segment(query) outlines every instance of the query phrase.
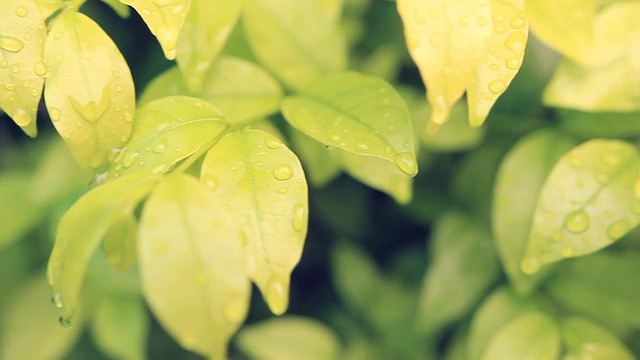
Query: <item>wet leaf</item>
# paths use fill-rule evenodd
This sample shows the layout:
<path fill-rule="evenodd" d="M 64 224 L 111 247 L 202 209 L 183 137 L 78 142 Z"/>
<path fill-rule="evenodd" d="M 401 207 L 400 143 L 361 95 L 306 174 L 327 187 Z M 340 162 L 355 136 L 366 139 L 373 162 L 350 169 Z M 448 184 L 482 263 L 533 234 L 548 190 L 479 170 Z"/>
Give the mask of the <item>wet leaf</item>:
<path fill-rule="evenodd" d="M 282 314 L 288 306 L 290 273 L 300 259 L 307 230 L 308 212 L 308 200 L 306 179 L 298 159 L 280 140 L 262 131 L 249 129 L 232 132 L 221 139 L 206 155 L 202 166 L 201 181 L 220 197 L 228 212 L 234 214 L 234 220 L 243 237 L 247 273 L 260 290 L 273 313 Z"/>
<path fill-rule="evenodd" d="M 150 321 L 142 297 L 112 293 L 102 299 L 98 304 L 91 327 L 93 337 L 97 346 L 105 353 L 114 358 L 126 360 L 141 360 L 146 358 L 145 349 Z"/>
<path fill-rule="evenodd" d="M 103 175 L 111 179 L 128 173 L 143 172 L 162 174 L 171 170 L 176 163 L 190 156 L 220 135 L 228 127 L 219 111 L 207 102 L 195 98 L 179 96 L 172 96 L 153 101 L 141 107 L 136 114 L 136 122 L 130 139 L 124 148 L 118 150 L 112 154 L 112 161 L 108 174 L 99 174 L 97 178 L 99 183 Z"/>
<path fill-rule="evenodd" d="M 43 42 L 47 35 L 44 19 L 33 0 L 7 0 L 3 2 L 3 9 L 0 13 L 0 24 L 7 24 L 0 31 L 0 108 L 9 115 L 16 124 L 21 127 L 26 134 L 34 138 L 37 134 L 36 119 L 38 105 L 41 99 L 45 76 L 47 71 L 43 61 Z"/>
<path fill-rule="evenodd" d="M 48 279 L 53 288 L 56 306 L 60 308 L 62 313 L 61 318 L 65 323 L 72 324 L 80 306 L 79 292 L 83 282 L 89 261 L 101 241 L 107 233 L 114 219 L 118 219 L 124 214 L 130 214 L 134 211 L 136 206 L 153 188 L 158 180 L 158 176 L 151 176 L 144 174 L 132 174 L 95 188 L 79 199 L 65 214 L 59 224 L 56 240 L 48 265 Z"/>
<path fill-rule="evenodd" d="M 106 254 L 106 258 L 110 265 L 120 272 L 125 272 L 132 268 L 136 263 L 137 255 L 136 251 L 137 245 L 137 234 L 138 224 L 133 214 L 122 214 L 112 220 L 112 224 L 108 230 L 104 238 L 104 250 Z"/>
<path fill-rule="evenodd" d="M 44 55 L 48 70 L 47 85 L 44 94 L 48 111 L 55 127 L 69 147 L 76 161 L 86 168 L 97 169 L 106 164 L 108 156 L 113 149 L 122 147 L 130 135 L 135 107 L 135 97 L 134 86 L 128 66 L 118 49 L 105 32 L 91 19 L 80 13 L 69 11 L 58 16 L 46 40 Z"/>
<path fill-rule="evenodd" d="M 176 55 L 176 50 L 179 36 L 190 6 L 190 0 L 119 0 L 124 4 L 129 5 L 135 9 L 140 15 L 151 31 L 156 37 L 162 48 L 166 58 L 170 60 L 174 59 Z"/>
<path fill-rule="evenodd" d="M 205 77 L 208 70 L 215 61 L 218 55 L 224 46 L 240 15 L 242 8 L 243 0 L 190 0 L 189 11 L 183 25 L 177 47 L 177 62 L 189 88 L 193 93 L 198 93 L 206 86 Z"/>
<path fill-rule="evenodd" d="M 535 273 L 542 266 L 565 258 L 589 254 L 601 249 L 622 237 L 631 229 L 640 223 L 640 194 L 634 194 L 634 187 L 640 172 L 640 155 L 634 145 L 622 141 L 594 139 L 573 149 L 559 160 L 549 175 L 540 193 L 536 209 L 525 255 L 521 265 L 522 272 Z"/>
<path fill-rule="evenodd" d="M 238 335 L 237 343 L 242 352 L 255 359 L 268 360 L 296 360 L 300 359 L 315 360 L 332 360 L 339 359 L 341 344 L 336 334 L 325 325 L 313 319 L 295 316 L 287 316 L 271 319 L 245 327 Z"/>
<path fill-rule="evenodd" d="M 145 297 L 154 313 L 164 327 L 183 347 L 213 359 L 225 359 L 228 340 L 244 320 L 249 306 L 250 284 L 244 269 L 239 235 L 232 218 L 218 195 L 211 192 L 189 175 L 179 174 L 165 178 L 150 196 L 143 211 L 140 227 L 139 252 L 140 269 Z"/>
<path fill-rule="evenodd" d="M 529 294 L 543 278 L 544 274 L 528 275 L 523 273 L 520 268 L 521 261 L 525 253 L 538 198 L 540 192 L 547 176 L 560 157 L 573 148 L 577 143 L 569 137 L 553 130 L 546 129 L 531 133 L 518 142 L 506 155 L 498 171 L 495 183 L 492 212 L 493 231 L 497 249 L 510 282 L 520 294 Z"/>
<path fill-rule="evenodd" d="M 130 9 L 129 7 L 118 0 L 101 0 L 105 3 L 111 7 L 120 17 L 125 18 L 129 18 L 130 14 Z"/>
<path fill-rule="evenodd" d="M 409 51 L 421 74 L 428 91 L 427 98 L 433 109 L 430 120 L 434 124 L 442 124 L 448 119 L 451 108 L 461 97 L 466 89 L 469 108 L 469 123 L 473 126 L 480 126 L 498 97 L 504 92 L 521 66 L 527 40 L 528 22 L 525 16 L 524 1 L 474 0 L 443 1 L 397 0 L 398 9 L 403 21 L 406 40 Z"/>
<path fill-rule="evenodd" d="M 328 73 L 345 69 L 347 61 L 346 44 L 338 20 L 335 1 L 317 0 L 302 1 L 294 0 L 246 0 L 243 16 L 244 29 L 248 40 L 257 57 L 289 87 L 299 90 Z"/>
<path fill-rule="evenodd" d="M 298 95 L 286 98 L 282 105 L 283 114 L 290 124 L 307 135 L 326 145 L 336 147 L 356 154 L 381 158 L 396 164 L 406 174 L 413 176 L 417 174 L 418 168 L 414 150 L 411 124 L 406 104 L 400 95 L 386 81 L 354 72 L 343 72 L 324 77 L 321 81 L 315 82 Z"/>
<path fill-rule="evenodd" d="M 616 335 L 609 330 L 586 319 L 578 317 L 572 317 L 562 321 L 560 325 L 560 329 L 567 353 L 562 360 L 577 360 L 587 358 L 595 360 L 617 359 L 620 360 L 633 360 L 634 357 L 622 342 Z"/>

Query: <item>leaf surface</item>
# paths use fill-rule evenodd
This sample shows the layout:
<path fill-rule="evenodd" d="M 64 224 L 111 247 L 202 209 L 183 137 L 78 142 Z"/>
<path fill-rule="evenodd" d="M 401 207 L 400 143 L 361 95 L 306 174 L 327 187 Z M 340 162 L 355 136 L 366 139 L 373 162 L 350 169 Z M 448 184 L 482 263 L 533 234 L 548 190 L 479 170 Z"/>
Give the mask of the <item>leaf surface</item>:
<path fill-rule="evenodd" d="M 126 360 L 140 360 L 145 359 L 145 348 L 150 321 L 142 297 L 112 293 L 102 299 L 98 304 L 91 327 L 93 338 L 100 349 L 114 358 Z"/>
<path fill-rule="evenodd" d="M 631 360 L 635 358 L 616 335 L 609 330 L 584 318 L 576 317 L 572 317 L 562 321 L 560 325 L 561 334 L 568 354 L 562 360 L 575 360 L 589 358 L 596 360 L 616 359 L 621 360 Z"/>
<path fill-rule="evenodd" d="M 112 224 L 105 235 L 104 242 L 104 249 L 108 263 L 120 272 L 126 272 L 136 264 L 137 254 L 136 250 L 137 246 L 137 236 L 138 224 L 133 214 L 121 214 L 120 216 L 112 220 Z"/>
<path fill-rule="evenodd" d="M 101 0 L 108 5 L 122 18 L 128 18 L 130 15 L 130 7 L 124 4 L 118 0 Z"/>

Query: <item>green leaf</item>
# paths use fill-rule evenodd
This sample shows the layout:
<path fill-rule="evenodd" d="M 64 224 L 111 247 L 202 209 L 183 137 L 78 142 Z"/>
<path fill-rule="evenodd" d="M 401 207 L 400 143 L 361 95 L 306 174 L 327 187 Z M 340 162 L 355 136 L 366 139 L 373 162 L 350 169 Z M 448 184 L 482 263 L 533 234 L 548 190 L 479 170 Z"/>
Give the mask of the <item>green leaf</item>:
<path fill-rule="evenodd" d="M 36 119 L 38 106 L 42 93 L 44 82 L 44 77 L 47 71 L 43 61 L 43 43 L 47 35 L 44 19 L 33 0 L 7 0 L 3 2 L 3 10 L 0 14 L 0 24 L 8 24 L 0 30 L 0 85 L 0 106 L 27 135 L 33 137 L 37 135 Z"/>
<path fill-rule="evenodd" d="M 130 9 L 129 7 L 118 0 L 101 0 L 108 5 L 122 18 L 129 18 L 130 14 Z"/>
<path fill-rule="evenodd" d="M 102 299 L 98 304 L 91 327 L 93 337 L 98 347 L 112 358 L 127 360 L 140 360 L 145 359 L 145 351 L 148 329 L 150 320 L 141 297 L 111 293 Z"/>
<path fill-rule="evenodd" d="M 125 214 L 131 214 L 137 205 L 153 188 L 158 180 L 158 176 L 151 176 L 144 174 L 133 174 L 113 181 L 93 189 L 77 201 L 67 212 L 60 221 L 55 244 L 48 265 L 48 279 L 53 288 L 55 305 L 62 310 L 61 321 L 67 324 L 72 324 L 79 307 L 79 294 L 89 261 L 102 239 L 106 235 L 114 220 Z"/>
<path fill-rule="evenodd" d="M 106 254 L 106 258 L 110 265 L 120 272 L 125 272 L 132 268 L 136 263 L 137 255 L 136 251 L 137 243 L 137 234 L 138 224 L 133 214 L 120 214 L 118 217 L 113 219 L 111 227 L 108 230 L 104 238 L 104 250 Z"/>
<path fill-rule="evenodd" d="M 39 272 L 35 277 L 29 279 L 22 278 L 23 284 L 16 292 L 9 302 L 2 310 L 2 337 L 0 337 L 0 357 L 5 360 L 41 360 L 62 359 L 68 351 L 72 348 L 83 328 L 80 324 L 69 329 L 63 328 L 58 322 L 55 308 L 50 301 L 50 290 L 43 273 Z"/>
<path fill-rule="evenodd" d="M 545 129 L 531 133 L 518 142 L 506 155 L 497 173 L 495 182 L 492 212 L 493 231 L 497 249 L 510 282 L 519 293 L 524 294 L 530 293 L 543 278 L 544 274 L 528 275 L 523 273 L 520 267 L 526 248 L 539 194 L 543 187 L 546 177 L 559 158 L 574 147 L 576 143 L 573 139 L 554 130 Z"/>
<path fill-rule="evenodd" d="M 44 57 L 48 68 L 47 84 L 44 94 L 48 111 L 54 125 L 69 147 L 76 161 L 86 168 L 96 169 L 104 165 L 113 148 L 121 148 L 128 139 L 131 131 L 135 104 L 134 86 L 128 66 L 115 44 L 99 26 L 85 15 L 68 10 L 57 17 L 45 43 Z"/>
<path fill-rule="evenodd" d="M 211 148 L 204 159 L 201 174 L 201 181 L 217 194 L 226 207 L 225 211 L 232 214 L 243 239 L 247 273 L 260 289 L 273 314 L 282 314 L 288 306 L 289 280 L 291 272 L 300 259 L 307 230 L 308 206 L 307 186 L 303 171 L 298 159 L 280 140 L 260 130 L 247 129 L 229 133 Z"/>
<path fill-rule="evenodd" d="M 634 357 L 620 340 L 609 330 L 586 319 L 578 317 L 572 317 L 562 321 L 560 325 L 561 334 L 568 354 L 562 360 L 577 360 L 587 358 L 598 360 L 614 359 L 621 360 L 633 360 Z"/>
<path fill-rule="evenodd" d="M 207 102 L 194 98 L 179 96 L 172 96 L 153 101 L 141 107 L 136 114 L 136 122 L 130 140 L 123 149 L 114 150 L 111 156 L 112 160 L 110 168 L 107 174 L 98 174 L 96 179 L 99 183 L 105 176 L 111 179 L 123 175 L 136 172 L 144 172 L 158 174 L 162 174 L 171 170 L 176 163 L 190 156 L 222 134 L 228 126 L 217 109 Z"/>
<path fill-rule="evenodd" d="M 29 194 L 30 188 L 29 184 L 32 174 L 20 171 L 9 171 L 5 170 L 0 175 L 0 219 L 6 219 L 0 227 L 0 253 L 17 241 L 30 229 L 35 226 L 44 214 L 43 209 L 29 201 Z"/>
<path fill-rule="evenodd" d="M 65 9 L 76 11 L 84 4 L 86 0 L 34 0 L 39 9 L 42 15 L 45 19 L 49 18 L 51 15 L 60 10 Z"/>
<path fill-rule="evenodd" d="M 632 112 L 606 112 L 602 113 L 584 112 L 567 109 L 557 109 L 561 128 L 573 134 L 586 138 L 600 137 L 631 138 L 636 138 L 640 137 L 640 111 Z"/>
<path fill-rule="evenodd" d="M 184 347 L 213 359 L 225 359 L 228 340 L 244 320 L 249 306 L 250 284 L 243 266 L 241 239 L 232 218 L 218 195 L 210 191 L 189 175 L 179 174 L 165 178 L 150 196 L 143 211 L 140 225 L 139 254 L 140 269 L 145 297 L 153 312 L 167 331 Z"/>
<path fill-rule="evenodd" d="M 482 357 L 483 360 L 510 360 L 514 359 L 525 360 L 556 360 L 560 353 L 560 336 L 557 324 L 553 319 L 541 312 L 529 312 L 518 317 L 501 328 L 492 338 L 487 349 Z"/>
<path fill-rule="evenodd" d="M 182 27 L 190 7 L 190 0 L 119 0 L 124 4 L 129 5 L 135 9 L 140 15 L 151 31 L 157 38 L 167 59 L 173 60 L 176 55 L 178 40 Z"/>
<path fill-rule="evenodd" d="M 592 253 L 610 244 L 623 236 L 640 222 L 640 194 L 634 194 L 634 187 L 640 172 L 640 155 L 633 145 L 622 141 L 595 139 L 587 142 L 575 148 L 561 158 L 550 173 L 539 196 L 525 256 L 521 265 L 522 271 L 526 273 L 534 273 L 542 266 L 566 258 Z"/>
<path fill-rule="evenodd" d="M 334 360 L 339 359 L 341 345 L 337 336 L 325 325 L 313 319 L 294 316 L 286 316 L 279 318 L 271 319 L 252 325 L 243 328 L 238 335 L 237 344 L 241 350 L 252 358 L 264 360 L 296 360 L 300 359 L 313 360 Z"/>
<path fill-rule="evenodd" d="M 312 185 L 318 188 L 323 187 L 340 175 L 341 169 L 337 159 L 335 159 L 332 152 L 320 143 L 298 131 L 290 131 L 290 137 L 296 153 L 300 157 L 304 167 L 305 173 Z"/>
<path fill-rule="evenodd" d="M 315 82 L 300 94 L 286 98 L 282 105 L 283 114 L 291 125 L 311 137 L 326 145 L 336 147 L 356 154 L 377 157 L 391 161 L 407 174 L 413 176 L 417 174 L 418 170 L 414 149 L 410 118 L 406 104 L 400 95 L 384 80 L 354 72 L 343 72 L 324 77 L 321 81 Z"/>
<path fill-rule="evenodd" d="M 422 291 L 419 301 L 417 321 L 420 330 L 426 333 L 440 330 L 445 326 L 463 317 L 481 297 L 498 276 L 498 265 L 495 252 L 492 246 L 490 234 L 472 219 L 457 213 L 449 213 L 442 216 L 435 225 L 433 236 L 429 244 L 429 251 L 432 261 L 424 279 Z"/>
<path fill-rule="evenodd" d="M 182 28 L 177 46 L 177 62 L 189 88 L 196 93 L 206 86 L 205 77 L 207 71 L 211 66 L 224 46 L 240 15 L 242 8 L 243 0 L 190 0 L 190 8 Z"/>
<path fill-rule="evenodd" d="M 302 2 L 297 0 L 246 0 L 243 16 L 243 24 L 246 35 L 257 57 L 287 85 L 294 89 L 299 90 L 328 73 L 345 69 L 347 61 L 346 43 L 337 20 L 336 6 L 330 4 L 325 0 L 311 0 Z"/>

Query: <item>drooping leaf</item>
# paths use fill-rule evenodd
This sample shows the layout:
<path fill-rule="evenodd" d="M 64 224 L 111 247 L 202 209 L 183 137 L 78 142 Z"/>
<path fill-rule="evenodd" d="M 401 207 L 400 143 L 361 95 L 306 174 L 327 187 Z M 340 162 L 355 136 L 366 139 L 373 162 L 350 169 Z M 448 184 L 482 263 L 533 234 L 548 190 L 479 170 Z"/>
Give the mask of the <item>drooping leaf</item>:
<path fill-rule="evenodd" d="M 428 91 L 427 97 L 432 107 L 431 123 L 442 124 L 448 119 L 451 107 L 457 102 L 466 90 L 469 107 L 469 123 L 474 127 L 482 124 L 496 100 L 506 89 L 521 65 L 527 40 L 528 24 L 525 14 L 524 1 L 520 0 L 506 2 L 497 0 L 466 0 L 444 1 L 397 0 L 398 9 L 403 21 L 407 45 L 413 59 L 419 69 Z"/>
<path fill-rule="evenodd" d="M 76 161 L 86 168 L 96 169 L 106 164 L 108 156 L 113 149 L 122 147 L 130 135 L 135 107 L 135 95 L 133 83 L 128 66 L 118 49 L 108 35 L 92 20 L 79 12 L 67 11 L 57 17 L 45 43 L 44 57 L 48 68 L 47 85 L 44 92 L 47 108 L 54 125 L 69 147 Z"/>
<path fill-rule="evenodd" d="M 559 158 L 575 146 L 576 142 L 569 137 L 553 130 L 546 129 L 531 133 L 517 143 L 504 158 L 496 176 L 492 209 L 493 231 L 497 249 L 506 273 L 515 289 L 522 294 L 530 293 L 543 278 L 544 274 L 528 275 L 522 272 L 520 265 L 526 249 L 538 197 L 547 176 Z"/>
<path fill-rule="evenodd" d="M 36 118 L 38 105 L 42 94 L 44 80 L 47 70 L 43 62 L 43 42 L 47 35 L 44 19 L 33 0 L 5 0 L 2 5 L 3 9 L 0 13 L 0 24 L 7 24 L 0 31 L 0 106 L 27 135 L 33 137 L 37 136 Z"/>
<path fill-rule="evenodd" d="M 417 174 L 418 170 L 414 149 L 411 124 L 406 104 L 400 95 L 387 83 L 381 79 L 352 72 L 343 72 L 325 77 L 309 86 L 300 94 L 286 98 L 282 105 L 282 113 L 291 125 L 311 137 L 326 145 L 336 147 L 359 155 L 372 156 L 391 161 L 407 174 L 413 176 Z"/>
<path fill-rule="evenodd" d="M 189 88 L 194 93 L 199 93 L 205 85 L 205 75 L 224 46 L 240 15 L 244 0 L 190 0 L 190 7 L 182 28 L 177 46 L 177 62 Z"/>
<path fill-rule="evenodd" d="M 246 35 L 257 57 L 287 85 L 298 91 L 325 74 L 346 69 L 346 51 L 345 40 L 339 26 L 336 7 L 327 3 L 326 0 L 311 0 L 302 2 L 297 0 L 246 0 L 243 16 L 243 23 Z"/>
<path fill-rule="evenodd" d="M 96 248 L 109 229 L 113 220 L 118 218 L 124 214 L 131 214 L 140 200 L 146 196 L 153 188 L 158 180 L 158 176 L 151 176 L 144 174 L 132 174 L 95 188 L 77 201 L 67 212 L 61 220 L 58 229 L 56 240 L 48 265 L 48 279 L 53 288 L 56 307 L 61 308 L 61 321 L 72 325 L 80 304 L 79 293 L 86 273 L 87 265 Z"/>
<path fill-rule="evenodd" d="M 595 139 L 587 142 L 573 149 L 559 160 L 547 178 L 539 196 L 525 255 L 521 265 L 522 272 L 534 273 L 542 266 L 565 258 L 593 253 L 619 239 L 640 222 L 640 196 L 634 193 L 634 187 L 640 172 L 640 155 L 634 146 L 623 141 Z"/>
<path fill-rule="evenodd" d="M 225 359 L 228 340 L 245 318 L 249 306 L 250 284 L 245 271 L 239 233 L 221 198 L 207 189 L 190 176 L 178 174 L 164 179 L 150 196 L 143 211 L 140 227 L 139 252 L 140 269 L 145 297 L 154 313 L 166 330 L 184 347 L 213 359 Z"/>
<path fill-rule="evenodd" d="M 524 314 L 511 321 L 500 329 L 492 338 L 482 358 L 484 360 L 510 360 L 514 359 L 527 360 L 556 360 L 560 352 L 560 335 L 558 326 L 552 318 L 541 312 L 532 311 Z"/>
<path fill-rule="evenodd" d="M 111 293 L 99 301 L 91 326 L 92 334 L 97 346 L 105 353 L 114 358 L 126 360 L 145 360 L 145 348 L 150 320 L 143 301 L 141 297 Z"/>
<path fill-rule="evenodd" d="M 339 359 L 341 344 L 336 334 L 325 325 L 313 319 L 295 316 L 287 316 L 271 319 L 245 327 L 238 334 L 237 343 L 242 352 L 255 359 L 268 360 L 297 360 L 301 359 L 316 360 L 335 360 Z"/>
<path fill-rule="evenodd" d="M 151 31 L 156 37 L 162 48 L 166 58 L 170 60 L 174 59 L 176 55 L 178 40 L 182 27 L 189 10 L 190 4 L 190 0 L 119 0 L 124 4 L 129 5 L 135 9 L 140 15 Z"/>
<path fill-rule="evenodd" d="M 618 360 L 633 360 L 634 357 L 616 335 L 609 330 L 586 319 L 578 317 L 573 317 L 563 320 L 560 324 L 560 329 L 567 353 L 562 360 L 577 360 L 587 358 L 595 360 L 617 359 Z"/>
<path fill-rule="evenodd" d="M 282 314 L 288 306 L 289 282 L 290 273 L 300 259 L 307 230 L 308 205 L 307 186 L 303 171 L 298 159 L 280 140 L 260 130 L 247 129 L 229 133 L 211 148 L 204 159 L 201 174 L 201 181 L 217 194 L 228 209 L 227 212 L 234 214 L 234 219 L 243 237 L 247 271 L 262 293 L 271 310 L 276 314 Z"/>
<path fill-rule="evenodd" d="M 107 174 L 98 175 L 98 183 L 102 176 L 113 178 L 129 173 L 144 172 L 159 174 L 168 172 L 177 162 L 188 157 L 223 133 L 227 126 L 219 111 L 209 103 L 196 98 L 180 96 L 172 96 L 153 101 L 141 107 L 136 114 L 136 122 L 130 139 L 124 148 L 112 153 L 112 162 Z"/>
<path fill-rule="evenodd" d="M 101 0 L 105 3 L 111 7 L 120 17 L 124 18 L 128 18 L 130 15 L 130 9 L 129 7 L 118 0 Z"/>
<path fill-rule="evenodd" d="M 138 224 L 133 214 L 121 214 L 112 220 L 112 225 L 108 230 L 104 238 L 104 249 L 107 261 L 118 271 L 125 272 L 132 268 L 136 264 L 137 255 L 136 251 L 137 245 L 137 232 Z"/>

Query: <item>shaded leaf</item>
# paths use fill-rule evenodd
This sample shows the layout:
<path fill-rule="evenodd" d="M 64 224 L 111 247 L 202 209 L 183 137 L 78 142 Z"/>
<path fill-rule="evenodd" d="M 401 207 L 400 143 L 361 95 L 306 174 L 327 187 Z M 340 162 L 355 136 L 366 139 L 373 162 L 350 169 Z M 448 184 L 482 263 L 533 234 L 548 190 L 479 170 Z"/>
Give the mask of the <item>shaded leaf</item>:
<path fill-rule="evenodd" d="M 598 360 L 614 359 L 621 360 L 633 360 L 634 357 L 620 340 L 609 330 L 586 319 L 577 317 L 572 317 L 562 321 L 560 325 L 561 334 L 568 354 L 562 360 L 575 360 L 587 358 Z"/>
<path fill-rule="evenodd" d="M 291 131 L 290 137 L 296 153 L 301 159 L 306 175 L 311 184 L 316 187 L 323 187 L 340 175 L 341 169 L 338 160 L 334 158 L 333 153 L 319 142 L 309 137 L 298 131 Z"/>
<path fill-rule="evenodd" d="M 104 238 L 104 249 L 107 261 L 117 270 L 121 272 L 125 272 L 132 268 L 136 263 L 137 255 L 136 251 L 137 243 L 137 236 L 138 224 L 133 214 L 122 214 L 112 220 L 112 224 L 108 230 Z"/>
<path fill-rule="evenodd" d="M 91 327 L 93 337 L 98 347 L 105 353 L 114 358 L 126 360 L 140 360 L 145 359 L 145 348 L 150 320 L 143 301 L 141 297 L 112 293 L 103 298 L 98 304 Z"/>

